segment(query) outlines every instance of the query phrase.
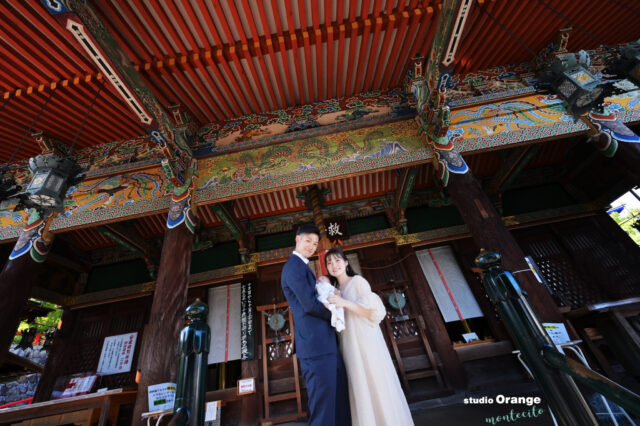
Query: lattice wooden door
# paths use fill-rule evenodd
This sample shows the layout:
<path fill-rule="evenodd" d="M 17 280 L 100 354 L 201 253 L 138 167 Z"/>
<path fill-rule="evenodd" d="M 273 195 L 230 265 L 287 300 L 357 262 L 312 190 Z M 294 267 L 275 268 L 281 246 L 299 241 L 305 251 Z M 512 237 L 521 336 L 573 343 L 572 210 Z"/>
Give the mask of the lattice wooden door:
<path fill-rule="evenodd" d="M 398 264 L 393 264 L 385 267 L 393 257 L 385 256 L 384 260 L 367 255 L 365 259 L 361 257 L 362 274 L 369 282 L 373 291 L 380 296 L 385 305 L 387 314 L 381 325 L 382 330 L 393 358 L 396 362 L 396 366 L 405 391 L 409 395 L 412 391 L 411 382 L 420 379 L 434 377 L 440 389 L 445 386 L 434 355 L 425 333 L 426 328 L 423 317 L 419 313 L 416 296 L 406 279 L 402 267 Z"/>
<path fill-rule="evenodd" d="M 302 411 L 302 402 L 299 375 L 299 367 L 297 357 L 294 351 L 294 329 L 293 318 L 287 302 L 283 302 L 275 304 L 258 306 L 257 311 L 261 313 L 261 322 L 263 374 L 264 411 L 265 415 L 262 423 L 272 424 L 292 421 L 306 416 L 306 412 Z M 293 414 L 274 416 L 271 405 L 277 402 L 287 401 L 288 400 L 295 400 L 297 405 L 297 411 Z M 293 375 L 293 385 L 290 379 Z"/>

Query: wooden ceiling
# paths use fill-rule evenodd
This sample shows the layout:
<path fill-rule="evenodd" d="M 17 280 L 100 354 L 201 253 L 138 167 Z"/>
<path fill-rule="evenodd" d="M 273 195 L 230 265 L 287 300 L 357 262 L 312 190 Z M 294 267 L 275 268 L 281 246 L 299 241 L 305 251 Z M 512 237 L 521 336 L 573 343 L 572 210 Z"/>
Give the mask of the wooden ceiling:
<path fill-rule="evenodd" d="M 200 124 L 370 91 L 399 87 L 411 57 L 428 54 L 442 0 L 310 0 L 302 1 L 270 0 L 172 1 L 102 0 L 91 4 L 131 61 L 137 65 L 146 83 L 162 105 L 182 104 Z M 77 148 L 137 137 L 145 133 L 110 85 L 102 90 L 82 132 L 77 135 L 82 120 L 100 86 L 98 70 L 68 31 L 55 21 L 39 1 L 8 0 L 0 2 L 0 62 L 2 69 L 0 77 L 0 162 L 22 160 L 39 153 L 39 148 L 26 132 L 45 103 L 49 102 L 33 128 L 69 144 L 77 138 Z M 639 8 L 632 0 L 611 0 L 576 2 L 561 0 L 473 1 L 454 66 L 454 72 L 469 72 L 497 65 L 527 61 L 537 52 L 556 38 L 559 28 L 574 26 L 569 45 L 570 50 L 594 48 L 601 42 L 611 45 L 640 39 Z"/>

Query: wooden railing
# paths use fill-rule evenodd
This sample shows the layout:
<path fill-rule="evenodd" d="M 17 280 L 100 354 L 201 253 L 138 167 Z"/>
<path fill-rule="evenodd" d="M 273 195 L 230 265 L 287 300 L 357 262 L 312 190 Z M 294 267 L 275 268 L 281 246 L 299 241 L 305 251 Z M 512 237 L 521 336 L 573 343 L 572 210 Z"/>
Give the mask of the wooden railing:
<path fill-rule="evenodd" d="M 22 422 L 23 425 L 29 425 L 33 419 L 39 419 L 37 424 L 47 424 L 46 420 L 50 420 L 49 424 L 57 424 L 72 423 L 84 425 L 92 425 L 97 421 L 98 426 L 106 426 L 108 421 L 113 425 L 117 423 L 118 413 L 121 405 L 135 402 L 136 391 L 111 390 L 106 392 L 89 394 L 80 396 L 48 401 L 12 408 L 0 409 L 0 425 L 16 424 Z"/>

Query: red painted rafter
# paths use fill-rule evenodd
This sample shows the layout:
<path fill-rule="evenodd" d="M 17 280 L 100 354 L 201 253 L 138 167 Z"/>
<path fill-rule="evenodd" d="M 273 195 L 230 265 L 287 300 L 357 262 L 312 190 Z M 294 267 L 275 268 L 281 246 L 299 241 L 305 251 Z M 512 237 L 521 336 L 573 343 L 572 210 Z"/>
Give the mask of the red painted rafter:
<path fill-rule="evenodd" d="M 334 74 L 333 58 L 334 54 L 334 29 L 332 25 L 326 25 L 331 22 L 331 2 L 325 2 L 325 25 L 327 36 L 327 64 L 326 71 L 322 77 L 325 82 L 326 92 L 322 95 L 325 99 L 333 97 L 335 79 L 331 78 Z"/>
<path fill-rule="evenodd" d="M 322 48 L 323 44 L 322 37 L 322 31 L 319 22 L 320 8 L 317 0 L 311 0 L 311 7 L 312 22 L 313 34 L 313 41 L 315 46 L 316 70 L 315 68 L 316 82 L 316 91 L 313 97 L 315 99 L 324 99 L 325 87 L 325 81 L 323 73 L 323 59 Z"/>
<path fill-rule="evenodd" d="M 269 104 L 266 98 L 264 90 L 257 73 L 253 61 L 252 56 L 249 51 L 249 47 L 246 36 L 243 29 L 240 17 L 234 3 L 230 1 L 229 6 L 234 22 L 236 29 L 240 35 L 241 41 L 242 42 L 241 53 L 247 63 L 249 69 L 256 87 L 260 96 L 259 111 L 267 111 L 269 108 Z M 248 89 L 253 91 L 252 87 L 249 84 Z M 231 35 L 229 30 L 229 36 Z M 247 80 L 246 84 L 248 84 Z"/>
<path fill-rule="evenodd" d="M 375 0 L 373 17 L 375 24 L 374 34 L 373 38 L 371 54 L 369 56 L 367 60 L 367 70 L 364 81 L 364 86 L 363 91 L 367 91 L 371 90 L 372 84 L 372 73 L 375 68 L 376 56 L 375 50 L 379 49 L 379 41 L 381 30 L 383 23 L 383 19 L 379 16 L 381 7 L 381 0 Z"/>
<path fill-rule="evenodd" d="M 238 67 L 239 60 L 238 60 L 236 52 L 237 48 L 235 44 L 224 50 L 220 49 L 215 52 L 216 56 L 215 62 L 221 65 L 229 80 L 234 87 L 235 91 L 235 96 L 239 98 L 243 105 L 242 113 L 246 114 L 250 112 L 252 108 L 247 101 L 246 97 L 241 95 L 244 93 L 240 87 L 240 83 L 237 79 L 237 74 L 240 73 L 242 78 L 246 80 L 242 67 Z M 214 24 L 210 29 L 215 41 L 218 46 L 223 46 L 222 41 L 217 28 Z M 227 58 L 231 58 L 235 62 L 238 69 L 237 73 L 232 72 Z M 216 11 L 220 20 L 224 22 L 224 16 L 219 9 L 219 4 L 215 3 L 218 7 Z M 256 105 L 257 103 L 255 96 L 251 90 L 247 93 L 254 101 Z"/>
<path fill-rule="evenodd" d="M 233 62 L 236 68 L 236 72 L 240 77 L 244 86 L 244 90 L 238 93 L 243 93 L 252 103 L 248 110 L 255 112 L 260 111 L 260 104 L 247 78 L 237 52 L 244 52 L 246 44 L 245 42 L 244 47 L 241 43 L 239 50 L 235 44 L 229 48 L 229 56 Z M 227 22 L 223 11 L 219 2 L 214 2 L 214 7 L 219 18 L 226 38 L 230 41 L 234 40 Z M 254 66 L 251 62 L 248 64 L 250 69 Z M 242 30 L 242 26 L 237 30 L 243 33 Z M 260 91 L 263 97 L 265 96 L 260 87 Z M 255 85 L 260 86 L 259 81 Z"/>
<path fill-rule="evenodd" d="M 401 47 L 403 42 L 406 43 L 407 38 L 405 38 L 406 31 L 409 21 L 410 14 L 403 10 L 400 21 L 400 25 L 396 33 L 394 42 L 390 54 L 388 63 L 383 77 L 381 83 L 383 87 L 388 87 L 393 75 L 392 73 L 395 69 L 397 65 L 399 57 L 403 50 Z"/>
<path fill-rule="evenodd" d="M 273 86 L 270 82 L 269 75 L 264 57 L 265 53 L 257 55 L 258 61 L 264 80 L 267 84 L 267 89 L 268 89 L 271 102 L 269 104 L 270 109 L 275 109 L 281 106 L 278 102 Z M 255 18 L 252 13 L 248 0 L 242 0 L 243 7 L 247 16 L 247 21 L 248 21 L 251 33 L 251 37 L 254 41 L 253 47 L 258 52 L 260 52 L 260 38 L 255 23 Z M 257 78 L 255 83 L 261 85 Z"/>
<path fill-rule="evenodd" d="M 310 44 L 310 40 L 311 34 L 306 30 L 302 32 L 302 39 L 304 48 L 306 73 L 307 79 L 307 92 L 309 96 L 309 99 L 317 99 L 317 92 L 318 94 L 317 85 L 315 88 L 312 67 L 312 58 Z M 307 28 L 305 4 L 299 2 L 298 7 L 300 26 L 302 28 Z"/>
<path fill-rule="evenodd" d="M 280 95 L 280 101 L 279 105 L 292 104 L 293 94 L 287 99 L 282 80 L 281 75 L 278 71 L 278 63 L 275 54 L 274 44 L 272 38 L 266 38 L 265 41 L 266 49 L 268 53 L 275 80 L 278 87 L 278 92 Z M 263 30 L 266 34 L 269 30 L 268 21 L 267 22 L 265 7 L 263 2 L 258 2 L 258 8 Z"/>
<path fill-rule="evenodd" d="M 296 80 L 299 98 L 298 103 L 302 104 L 309 103 L 304 86 L 303 76 L 301 67 L 298 40 L 298 35 L 294 32 L 293 12 L 291 3 L 287 2 L 284 2 L 285 8 L 285 14 L 287 17 L 287 23 L 289 31 L 291 35 L 290 39 L 291 43 L 291 52 L 293 57 L 295 69 L 294 76 Z M 274 14 L 277 14 L 276 10 L 274 10 Z M 271 5 L 274 5 L 273 1 Z M 282 29 L 281 23 L 280 26 Z M 278 18 L 279 20 L 279 13 Z"/>
<path fill-rule="evenodd" d="M 75 64 L 64 55 L 58 54 L 52 55 L 51 53 L 56 51 L 67 54 L 69 51 L 64 49 L 64 44 L 60 45 L 56 45 L 53 39 L 46 38 L 40 43 L 36 43 L 37 51 L 43 53 L 39 56 L 44 56 L 46 63 L 54 64 L 55 70 L 62 71 L 61 75 L 79 72 L 78 64 Z M 12 20 L 12 25 L 8 27 L 12 32 L 18 34 L 20 38 L 29 41 L 29 46 L 34 46 L 33 41 L 38 39 L 38 28 L 33 28 L 31 21 L 32 17 L 28 15 L 28 12 L 23 4 L 11 4 L 15 11 L 22 15 L 20 18 Z M 10 16 L 11 12 L 8 8 L 6 3 L 0 3 L 0 14 L 3 16 Z M 25 41 L 21 42 L 26 45 Z"/>
<path fill-rule="evenodd" d="M 169 51 L 173 53 L 186 53 L 188 50 L 169 19 L 168 18 L 162 5 L 158 2 L 153 1 L 148 3 L 141 3 L 143 7 L 141 10 L 147 20 L 153 20 L 152 10 L 160 20 L 156 35 L 160 37 L 164 37 L 171 48 Z"/>
<path fill-rule="evenodd" d="M 214 39 L 217 50 L 214 54 L 209 50 L 199 54 L 202 61 L 207 64 L 209 68 L 214 75 L 222 89 L 226 93 L 226 97 L 222 97 L 229 110 L 233 110 L 235 115 L 237 116 L 242 114 L 243 110 L 236 100 L 234 93 L 222 75 L 214 58 L 221 58 L 223 45 L 212 18 L 203 0 L 198 0 L 198 7 L 200 11 L 202 11 L 207 26 L 210 30 Z M 234 109 L 228 103 L 229 99 L 233 105 Z M 232 75 L 229 80 L 233 79 Z"/>
<path fill-rule="evenodd" d="M 358 42 L 358 35 L 360 23 L 356 21 L 356 12 L 357 2 L 352 1 L 349 5 L 348 29 L 350 30 L 349 45 L 349 52 L 347 64 L 345 87 L 345 90 L 342 95 L 351 96 L 354 92 L 355 76 L 353 72 L 354 68 L 354 61 L 356 58 L 356 49 Z M 361 38 L 361 44 L 365 43 Z"/>
<path fill-rule="evenodd" d="M 220 91 L 218 85 L 214 82 L 204 61 L 202 61 L 199 54 L 194 54 L 193 63 L 195 67 L 194 72 L 205 87 L 205 90 L 213 92 L 213 94 L 209 93 L 212 99 L 212 106 L 216 112 L 216 116 L 218 120 L 222 120 L 231 115 L 233 110 L 227 102 L 226 98 Z"/>
<path fill-rule="evenodd" d="M 332 97 L 338 97 L 342 96 L 343 90 L 343 76 L 345 72 L 343 68 L 343 61 L 345 53 L 344 45 L 345 41 L 346 26 L 344 22 L 344 0 L 337 0 L 337 14 L 336 21 L 338 24 L 338 52 L 337 69 L 335 74 L 336 84 L 335 92 L 333 93 Z M 331 78 L 330 74 L 327 78 Z"/>
<path fill-rule="evenodd" d="M 148 48 L 144 47 L 138 36 L 126 22 L 120 13 L 106 13 L 104 9 L 106 5 L 103 1 L 94 3 L 97 12 L 98 10 L 101 18 L 106 25 L 113 28 L 119 28 L 120 31 L 111 33 L 117 43 L 124 51 L 131 61 L 137 63 L 150 61 L 154 56 L 159 57 L 159 51 L 154 54 L 150 54 Z"/>
<path fill-rule="evenodd" d="M 289 93 L 290 105 L 295 105 L 299 102 L 296 99 L 295 92 L 293 88 L 293 76 L 291 75 L 285 42 L 285 38 L 283 35 L 283 29 L 281 24 L 279 15 L 277 12 L 277 0 L 271 0 L 271 8 L 276 26 L 277 36 L 277 41 L 280 48 L 281 60 L 283 64 L 283 68 L 285 75 L 285 80 L 287 83 Z"/>
<path fill-rule="evenodd" d="M 489 31 L 486 30 L 482 32 L 492 39 L 495 46 L 495 40 L 501 40 L 506 43 L 505 48 L 510 44 L 509 42 L 514 40 L 510 36 L 505 33 L 502 29 L 496 25 L 492 25 L 489 29 Z M 513 8 L 514 3 L 501 2 L 495 6 L 498 8 L 495 11 L 496 14 L 500 15 L 502 10 L 506 8 L 507 10 Z M 493 56 L 498 49 L 494 49 L 494 51 L 488 50 L 486 55 L 480 59 L 479 66 L 482 66 L 483 63 L 488 63 L 488 57 Z M 483 40 L 481 46 L 486 49 L 487 45 L 486 40 Z"/>
<path fill-rule="evenodd" d="M 175 60 L 171 57 L 167 62 L 163 62 L 163 65 L 158 68 L 160 72 L 161 77 L 177 96 L 175 99 L 169 99 L 174 103 L 184 105 L 195 105 L 196 108 L 193 107 L 189 108 L 191 112 L 195 116 L 198 121 L 203 123 L 208 121 L 207 118 L 210 114 L 206 109 L 205 102 L 200 95 L 196 93 L 196 95 L 182 84 L 180 82 L 174 72 L 175 70 Z"/>
<path fill-rule="evenodd" d="M 214 58 L 210 51 L 198 56 L 196 63 L 201 60 L 204 67 L 203 69 L 208 79 L 212 78 L 209 72 L 213 73 L 219 84 L 212 85 L 217 94 L 220 98 L 220 100 L 228 111 L 230 111 L 237 116 L 241 114 L 242 109 L 238 103 L 234 94 L 228 84 L 227 84 L 214 60 Z M 218 89 L 219 86 L 221 90 Z M 224 96 L 222 93 L 224 91 Z M 227 115 L 228 117 L 232 115 Z"/>
<path fill-rule="evenodd" d="M 362 10 L 361 15 L 366 18 L 363 23 L 364 27 L 363 31 L 362 40 L 358 57 L 357 63 L 355 84 L 352 91 L 356 93 L 362 91 L 362 81 L 365 67 L 366 67 L 366 55 L 369 49 L 370 33 L 372 25 L 372 20 L 368 17 L 369 4 L 369 0 L 363 0 Z"/>
<path fill-rule="evenodd" d="M 395 15 L 391 15 L 387 21 L 387 25 L 385 29 L 385 34 L 382 42 L 380 46 L 379 53 L 377 60 L 376 67 L 376 72 L 374 77 L 371 82 L 371 89 L 376 90 L 380 87 L 381 81 L 382 76 L 385 69 L 389 64 L 387 59 L 390 47 L 390 42 L 393 32 L 393 30 L 396 19 Z"/>
<path fill-rule="evenodd" d="M 414 15 L 411 18 L 404 43 L 405 45 L 399 60 L 397 60 L 395 65 L 391 74 L 391 81 L 386 83 L 386 87 L 396 87 L 400 85 L 406 74 L 407 70 L 407 61 L 412 58 L 411 53 L 418 44 L 420 39 L 424 37 L 427 28 L 430 24 L 426 19 L 420 27 L 418 24 L 421 20 L 423 12 L 418 9 Z"/>
<path fill-rule="evenodd" d="M 161 58 L 165 55 L 170 54 L 173 50 L 164 37 L 158 37 L 155 39 L 150 36 L 145 29 L 149 23 L 149 14 L 145 12 L 133 3 L 119 3 L 120 8 L 130 23 L 141 23 L 142 29 L 136 33 L 145 43 L 151 51 L 152 55 L 157 59 Z"/>
<path fill-rule="evenodd" d="M 192 65 L 187 63 L 187 58 L 182 56 L 181 60 L 176 62 L 177 66 L 181 73 L 177 75 L 174 73 L 174 77 L 183 81 L 187 84 L 187 83 L 195 90 L 193 90 L 202 101 L 202 106 L 208 113 L 204 122 L 211 121 L 217 117 L 221 117 L 222 113 L 215 101 L 198 75 Z M 182 106 L 187 104 L 181 103 Z"/>

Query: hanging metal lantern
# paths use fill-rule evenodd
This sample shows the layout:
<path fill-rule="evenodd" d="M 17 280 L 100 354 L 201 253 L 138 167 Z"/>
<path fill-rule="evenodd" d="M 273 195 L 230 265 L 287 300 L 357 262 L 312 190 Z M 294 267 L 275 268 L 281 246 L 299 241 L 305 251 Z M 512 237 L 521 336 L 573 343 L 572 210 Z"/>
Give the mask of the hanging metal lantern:
<path fill-rule="evenodd" d="M 55 155 L 39 155 L 29 160 L 29 168 L 33 176 L 31 181 L 25 191 L 18 195 L 21 200 L 22 207 L 37 208 L 46 211 L 63 211 L 63 204 L 66 193 L 69 187 L 81 180 L 80 169 L 75 163 L 74 159 L 70 157 L 59 157 Z"/>
<path fill-rule="evenodd" d="M 620 57 L 614 65 L 615 72 L 622 77 L 627 78 L 640 87 L 640 45 L 635 45 L 633 46 L 628 46 L 622 49 L 620 53 Z"/>
<path fill-rule="evenodd" d="M 590 62 L 589 56 L 583 50 L 577 54 L 569 53 L 555 59 L 550 65 L 550 73 L 547 75 L 551 86 L 555 92 L 567 102 L 567 111 L 575 117 L 578 117 L 592 109 L 601 107 L 606 96 L 610 94 L 611 90 L 597 77 L 588 70 Z"/>

